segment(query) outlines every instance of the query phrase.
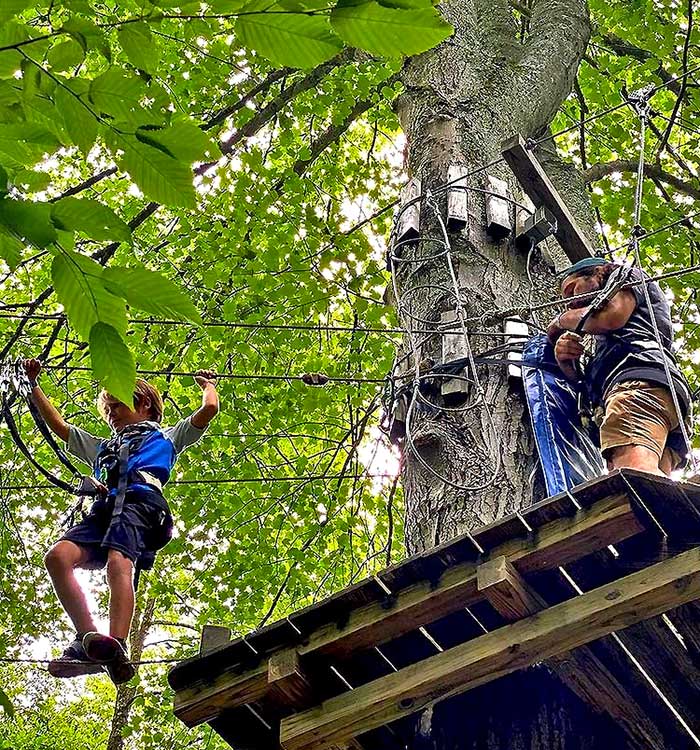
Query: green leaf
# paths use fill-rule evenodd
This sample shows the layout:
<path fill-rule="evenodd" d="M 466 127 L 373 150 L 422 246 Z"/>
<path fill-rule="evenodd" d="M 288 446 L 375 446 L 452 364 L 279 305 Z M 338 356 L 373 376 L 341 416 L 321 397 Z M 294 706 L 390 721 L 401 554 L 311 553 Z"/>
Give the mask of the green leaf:
<path fill-rule="evenodd" d="M 12 105 L 19 103 L 20 99 L 19 93 L 15 87 L 17 85 L 6 81 L 0 80 L 0 104 L 5 106 Z"/>
<path fill-rule="evenodd" d="M 11 18 L 21 13 L 31 5 L 33 4 L 33 0 L 4 0 L 0 6 L 0 23 L 7 21 Z"/>
<path fill-rule="evenodd" d="M 7 694 L 0 687 L 0 705 L 3 709 L 6 714 L 11 718 L 14 716 L 14 708 Z"/>
<path fill-rule="evenodd" d="M 119 42 L 129 61 L 137 68 L 152 74 L 156 71 L 158 61 L 158 50 L 155 44 L 148 24 L 143 21 L 123 25 L 118 32 Z"/>
<path fill-rule="evenodd" d="M 111 50 L 106 38 L 101 29 L 92 22 L 82 17 L 77 16 L 73 16 L 64 23 L 61 29 L 72 36 L 83 48 L 86 52 L 90 50 L 94 49 L 104 56 L 108 62 L 111 62 Z"/>
<path fill-rule="evenodd" d="M 236 31 L 239 43 L 256 51 L 277 65 L 301 68 L 311 68 L 329 59 L 342 49 L 342 41 L 332 32 L 327 16 L 313 16 L 283 12 L 273 12 L 280 7 L 278 5 L 270 11 L 241 16 L 236 22 Z"/>
<path fill-rule="evenodd" d="M 59 147 L 60 142 L 53 133 L 43 126 L 27 122 L 13 124 L 0 124 L 0 153 L 9 157 L 8 166 L 27 165 L 33 164 L 41 160 L 46 152 L 52 152 Z"/>
<path fill-rule="evenodd" d="M 7 264 L 13 272 L 21 258 L 21 255 L 24 249 L 24 244 L 18 239 L 2 228 L 0 228 L 0 256 Z"/>
<path fill-rule="evenodd" d="M 103 270 L 103 278 L 107 287 L 125 298 L 129 305 L 158 316 L 167 317 L 201 323 L 201 316 L 189 298 L 179 286 L 160 274 L 143 268 L 109 267 Z"/>
<path fill-rule="evenodd" d="M 48 61 L 54 71 L 64 71 L 76 67 L 82 63 L 85 57 L 85 49 L 79 42 L 72 38 L 53 46 L 49 51 L 48 56 Z"/>
<path fill-rule="evenodd" d="M 138 76 L 126 73 L 120 68 L 113 66 L 100 76 L 92 81 L 90 88 L 90 98 L 94 103 L 99 111 L 110 115 L 119 120 L 130 121 L 142 109 L 140 101 L 146 96 L 148 91 L 146 85 Z"/>
<path fill-rule="evenodd" d="M 46 203 L 23 201 L 5 198 L 0 200 L 0 224 L 4 225 L 13 235 L 20 239 L 23 239 L 42 249 L 55 241 L 57 237 L 56 230 L 50 219 L 51 205 Z"/>
<path fill-rule="evenodd" d="M 117 330 L 110 325 L 98 321 L 90 330 L 89 343 L 93 373 L 95 377 L 108 392 L 124 403 L 131 405 L 133 401 L 133 395 L 136 377 L 135 364 L 131 353 Z"/>
<path fill-rule="evenodd" d="M 140 142 L 134 137 L 117 133 L 111 130 L 105 134 L 105 139 L 121 169 L 128 172 L 133 182 L 151 199 L 165 205 L 192 208 L 196 207 L 196 201 L 192 175 L 190 166 L 168 156 L 155 148 Z"/>
<path fill-rule="evenodd" d="M 131 231 L 127 224 L 105 205 L 95 200 L 67 197 L 52 204 L 52 219 L 56 228 L 65 231 L 79 231 L 94 240 L 117 241 L 131 242 Z"/>
<path fill-rule="evenodd" d="M 165 128 L 139 128 L 136 132 L 137 139 L 144 143 L 148 143 L 156 147 L 162 147 L 175 158 L 190 163 L 203 160 L 207 158 L 216 159 L 220 157 L 221 151 L 211 138 L 193 122 L 180 120 Z"/>
<path fill-rule="evenodd" d="M 38 171 L 30 169 L 24 169 L 14 172 L 12 178 L 12 184 L 18 187 L 24 192 L 36 192 L 45 190 L 51 181 L 51 176 L 46 172 Z"/>
<path fill-rule="evenodd" d="M 438 11 L 432 8 L 406 9 L 384 7 L 374 0 L 359 3 L 354 0 L 341 0 L 331 13 L 331 26 L 347 44 L 384 57 L 393 57 L 413 55 L 426 51 L 450 36 L 453 31 L 452 27 L 440 17 Z"/>
<path fill-rule="evenodd" d="M 221 15 L 235 14 L 239 12 L 248 5 L 249 0 L 208 0 L 207 4 L 212 14 Z M 161 6 L 162 4 L 160 0 L 156 3 Z"/>
<path fill-rule="evenodd" d="M 92 326 L 99 322 L 103 322 L 112 326 L 121 334 L 125 334 L 127 326 L 126 306 L 123 300 L 106 289 L 102 280 L 103 267 L 92 259 L 75 252 L 65 251 L 57 254 L 52 264 L 52 279 L 58 298 L 65 308 L 72 326 L 84 341 L 88 339 Z"/>
<path fill-rule="evenodd" d="M 77 146 L 83 154 L 87 155 L 97 139 L 98 125 L 97 118 L 83 102 L 87 99 L 86 92 L 88 87 L 85 81 L 78 79 L 71 82 L 69 91 L 67 83 L 57 88 L 54 98 L 55 104 L 63 119 L 68 136 L 73 144 Z M 78 92 L 78 88 L 84 88 L 83 92 Z"/>
<path fill-rule="evenodd" d="M 0 47 L 6 47 L 24 41 L 32 37 L 27 28 L 27 27 L 12 21 L 3 24 L 0 28 Z M 23 58 L 21 54 L 18 50 L 5 50 L 0 53 L 0 79 L 7 79 L 14 78 L 17 71 L 21 69 Z"/>

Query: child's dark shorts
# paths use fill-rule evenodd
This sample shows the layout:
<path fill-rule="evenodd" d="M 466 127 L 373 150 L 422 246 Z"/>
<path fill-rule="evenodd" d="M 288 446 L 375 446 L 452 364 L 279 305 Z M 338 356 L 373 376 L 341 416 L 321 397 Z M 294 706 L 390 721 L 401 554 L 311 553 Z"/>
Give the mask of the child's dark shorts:
<path fill-rule="evenodd" d="M 82 567 L 89 569 L 99 569 L 106 565 L 109 549 L 118 550 L 142 568 L 151 568 L 157 550 L 165 546 L 172 536 L 172 517 L 165 498 L 159 492 L 143 489 L 127 489 L 121 515 L 111 525 L 115 498 L 97 499 L 81 522 L 70 528 L 59 541 L 68 540 L 88 550 L 89 557 Z"/>

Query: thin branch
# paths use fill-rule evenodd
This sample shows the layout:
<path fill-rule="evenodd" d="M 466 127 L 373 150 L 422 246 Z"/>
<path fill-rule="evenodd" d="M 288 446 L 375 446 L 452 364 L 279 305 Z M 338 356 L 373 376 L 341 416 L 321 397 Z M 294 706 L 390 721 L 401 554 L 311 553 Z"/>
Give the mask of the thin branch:
<path fill-rule="evenodd" d="M 583 172 L 584 180 L 587 184 L 597 181 L 616 172 L 636 172 L 638 162 L 631 160 L 615 160 L 610 162 L 594 164 Z M 700 199 L 700 188 L 693 185 L 667 172 L 657 165 L 645 165 L 645 171 L 648 176 L 670 185 L 679 191 L 696 199 Z"/>
<path fill-rule="evenodd" d="M 227 141 L 221 144 L 222 153 L 228 155 L 233 151 L 233 147 L 242 140 L 254 135 L 299 94 L 316 87 L 323 77 L 332 70 L 350 60 L 350 55 L 346 50 L 329 61 L 319 66 L 304 77 L 296 81 L 271 101 Z"/>
<path fill-rule="evenodd" d="M 677 95 L 673 110 L 663 135 L 658 146 L 657 153 L 657 158 L 660 157 L 666 147 L 667 143 L 672 131 L 683 100 L 685 95 L 687 83 L 688 59 L 689 48 L 693 27 L 693 4 L 694 0 L 688 0 L 688 23 L 683 50 L 682 59 L 682 68 L 683 76 L 680 90 Z"/>
<path fill-rule="evenodd" d="M 229 117 L 241 109 L 252 99 L 259 94 L 267 91 L 275 83 L 286 76 L 294 72 L 292 68 L 282 68 L 273 71 L 261 82 L 243 95 L 235 103 L 224 108 L 210 118 L 202 127 L 203 130 L 208 130 L 222 123 Z"/>

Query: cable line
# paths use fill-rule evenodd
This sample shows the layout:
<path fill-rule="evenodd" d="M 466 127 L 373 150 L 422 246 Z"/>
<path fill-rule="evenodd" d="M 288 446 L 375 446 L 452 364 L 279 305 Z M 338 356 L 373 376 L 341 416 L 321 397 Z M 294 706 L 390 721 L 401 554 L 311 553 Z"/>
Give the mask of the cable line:
<path fill-rule="evenodd" d="M 191 480 L 170 480 L 166 486 L 179 485 L 237 484 L 316 481 L 338 481 L 383 478 L 394 478 L 396 474 L 386 473 L 367 473 L 365 474 L 330 474 L 269 477 L 260 476 L 256 477 L 231 477 Z M 0 491 L 21 491 L 55 489 L 54 485 L 46 483 L 29 483 L 26 484 L 0 485 Z"/>

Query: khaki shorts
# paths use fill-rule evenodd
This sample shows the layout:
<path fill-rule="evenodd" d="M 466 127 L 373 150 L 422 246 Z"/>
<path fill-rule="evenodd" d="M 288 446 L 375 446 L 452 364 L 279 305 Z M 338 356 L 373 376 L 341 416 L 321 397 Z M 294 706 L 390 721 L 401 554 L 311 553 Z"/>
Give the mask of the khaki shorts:
<path fill-rule="evenodd" d="M 647 447 L 662 458 L 669 433 L 679 427 L 679 420 L 675 410 L 671 393 L 667 387 L 641 380 L 632 380 L 619 383 L 612 387 L 605 397 L 605 413 L 600 428 L 600 443 L 603 456 L 613 448 L 631 445 Z M 676 467 L 682 459 L 675 451 L 671 451 L 672 463 Z"/>

